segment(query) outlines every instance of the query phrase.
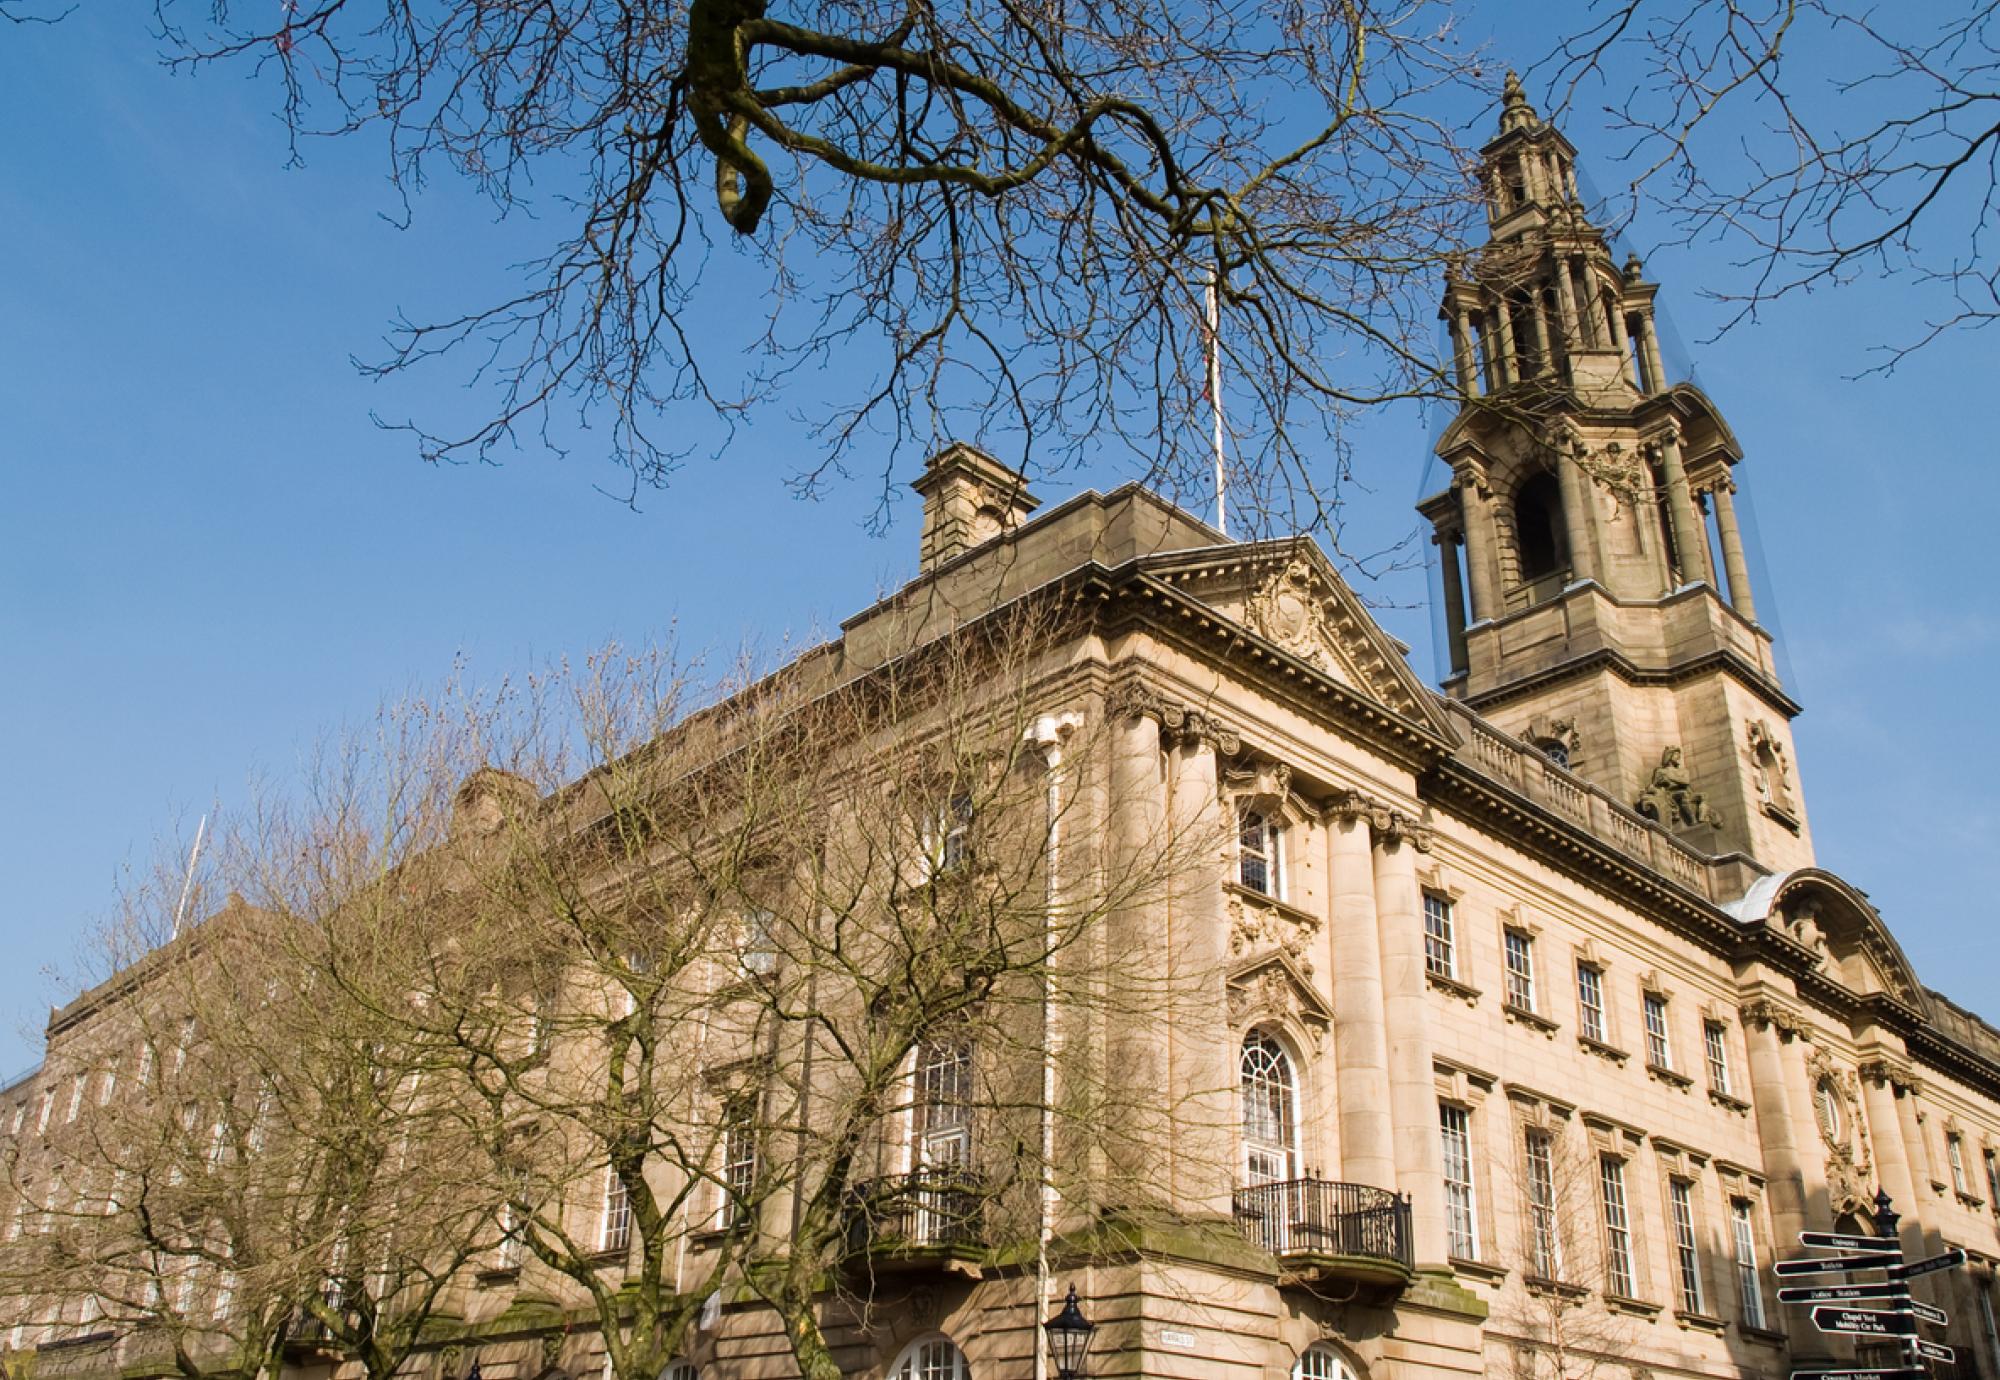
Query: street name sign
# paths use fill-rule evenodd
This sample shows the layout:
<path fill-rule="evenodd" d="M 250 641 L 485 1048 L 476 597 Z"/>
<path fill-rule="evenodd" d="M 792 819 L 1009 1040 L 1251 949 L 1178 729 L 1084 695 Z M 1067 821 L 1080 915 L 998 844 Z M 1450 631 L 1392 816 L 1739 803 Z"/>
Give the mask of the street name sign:
<path fill-rule="evenodd" d="M 1917 1353 L 1924 1358 L 1949 1365 L 1955 1361 L 1955 1350 L 1948 1346 L 1919 1339 L 1915 1344 Z"/>
<path fill-rule="evenodd" d="M 1924 1260 L 1888 1267 L 1891 1278 L 1904 1279 L 1962 1265 L 1967 1261 L 1966 1253 L 1960 1248 L 1953 1247 L 1938 1255 Z M 1784 1262 L 1780 1262 L 1779 1269 L 1783 1273 L 1782 1266 Z"/>
<path fill-rule="evenodd" d="M 1856 1255 L 1793 1259 L 1777 1261 L 1773 1268 L 1778 1276 L 1786 1276 L 1844 1272 L 1857 1270 L 1898 1269 L 1908 1272 L 1912 1267 L 1894 1265 L 1879 1256 Z"/>
<path fill-rule="evenodd" d="M 1872 1300 L 1907 1299 L 1908 1286 L 1901 1282 L 1846 1285 L 1788 1286 L 1777 1289 L 1777 1298 L 1784 1303 L 1834 1303 Z"/>
<path fill-rule="evenodd" d="M 1865 1336 L 1904 1337 L 1916 1335 L 1916 1318 L 1910 1313 L 1847 1308 L 1831 1305 L 1813 1307 L 1811 1315 L 1814 1325 L 1822 1332 Z"/>
<path fill-rule="evenodd" d="M 1797 1234 L 1799 1242 L 1805 1246 L 1885 1254 L 1899 1253 L 1901 1247 L 1895 1239 L 1851 1234 L 1804 1231 Z"/>
<path fill-rule="evenodd" d="M 1820 1369 L 1790 1371 L 1790 1380 L 1930 1380 L 1928 1371 L 1922 1367 L 1904 1368 Z"/>
<path fill-rule="evenodd" d="M 1922 1321 L 1940 1327 L 1948 1326 L 1949 1319 L 1947 1311 L 1913 1299 L 1906 1305 Z"/>

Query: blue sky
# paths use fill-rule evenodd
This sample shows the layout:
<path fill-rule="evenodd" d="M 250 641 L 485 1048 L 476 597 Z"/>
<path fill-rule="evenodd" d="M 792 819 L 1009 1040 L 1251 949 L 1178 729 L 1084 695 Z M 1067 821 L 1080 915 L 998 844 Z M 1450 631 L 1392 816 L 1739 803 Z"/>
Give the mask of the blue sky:
<path fill-rule="evenodd" d="M 784 419 L 767 418 L 632 510 L 595 490 L 618 476 L 581 452 L 564 461 L 524 454 L 501 467 L 429 468 L 368 420 L 450 395 L 452 375 L 373 386 L 348 361 L 372 353 L 394 311 L 461 306 L 489 287 L 531 233 L 442 184 L 403 231 L 380 217 L 392 204 L 374 145 L 323 146 L 290 171 L 267 89 L 233 69 L 192 79 L 163 72 L 140 16 L 110 5 L 0 36 L 0 122 L 9 132 L 0 221 L 11 271 L 0 280 L 0 844 L 0 1076 L 33 1061 L 48 1004 L 63 995 L 82 938 L 114 902 L 120 868 L 148 863 L 160 840 L 186 840 L 210 803 L 240 801 L 250 777 L 285 778 L 315 734 L 467 659 L 475 676 L 497 676 L 553 654 L 675 635 L 684 647 L 776 646 L 823 630 L 915 571 L 915 501 L 903 496 L 886 535 L 865 530 L 880 493 L 865 479 L 808 504 L 782 486 L 806 439 Z M 2000 1019 L 2000 943 L 1984 866 L 2000 841 L 1987 687 L 2000 679 L 2000 619 L 1989 602 L 1991 433 L 1979 423 L 1994 372 L 1992 338 L 1952 338 L 1885 379 L 1847 380 L 1904 300 L 1870 284 L 1801 300 L 1709 346 L 1715 316 L 1694 290 L 1727 267 L 1715 251 L 1658 252 L 1646 261 L 1709 389 L 1743 441 L 1771 587 L 1805 714 L 1797 726 L 1799 766 L 1821 861 L 1872 894 L 1926 982 Z M 1387 412 L 1360 436 L 1359 537 L 1409 531 L 1431 427 L 1413 410 Z M 1431 640 L 1421 572 L 1363 587 L 1429 677 Z M 1617 181 L 1601 132 L 1573 119 L 1565 128 L 1605 186 Z M 1043 495 L 1121 480 L 1109 469 Z"/>

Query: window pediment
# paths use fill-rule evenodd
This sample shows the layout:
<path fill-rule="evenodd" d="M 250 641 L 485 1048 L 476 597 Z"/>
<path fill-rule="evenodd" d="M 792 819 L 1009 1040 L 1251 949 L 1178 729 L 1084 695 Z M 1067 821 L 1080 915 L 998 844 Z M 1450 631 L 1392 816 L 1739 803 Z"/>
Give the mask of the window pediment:
<path fill-rule="evenodd" d="M 1297 963 L 1286 953 L 1278 952 L 1257 957 L 1231 971 L 1226 982 L 1228 1010 L 1231 1023 L 1242 1029 L 1261 1021 L 1274 1021 L 1305 1032 L 1318 1047 L 1331 1025 L 1332 1009 L 1321 999 Z"/>

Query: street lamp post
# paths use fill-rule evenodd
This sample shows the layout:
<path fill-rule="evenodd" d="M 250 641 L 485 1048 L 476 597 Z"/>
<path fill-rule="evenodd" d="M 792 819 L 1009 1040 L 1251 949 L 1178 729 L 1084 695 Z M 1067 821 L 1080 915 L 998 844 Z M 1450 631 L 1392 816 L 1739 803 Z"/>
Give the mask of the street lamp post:
<path fill-rule="evenodd" d="M 1043 1324 L 1052 1355 L 1056 1363 L 1058 1380 L 1081 1380 L 1086 1375 L 1085 1360 L 1096 1325 L 1086 1318 L 1080 1307 L 1075 1287 L 1071 1284 L 1063 1308 Z"/>

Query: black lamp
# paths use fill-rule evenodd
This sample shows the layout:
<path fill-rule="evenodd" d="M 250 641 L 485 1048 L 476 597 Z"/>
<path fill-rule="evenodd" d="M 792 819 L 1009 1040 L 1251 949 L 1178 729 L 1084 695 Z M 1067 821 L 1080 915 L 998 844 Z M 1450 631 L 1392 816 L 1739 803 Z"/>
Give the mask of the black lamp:
<path fill-rule="evenodd" d="M 1076 1290 L 1072 1284 L 1063 1308 L 1043 1324 L 1057 1368 L 1058 1380 L 1080 1380 L 1085 1374 L 1085 1359 L 1096 1325 L 1087 1319 L 1080 1308 Z"/>

